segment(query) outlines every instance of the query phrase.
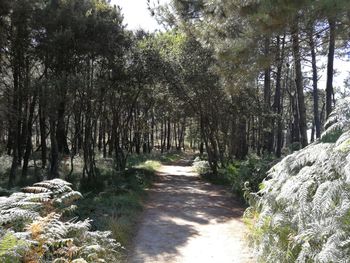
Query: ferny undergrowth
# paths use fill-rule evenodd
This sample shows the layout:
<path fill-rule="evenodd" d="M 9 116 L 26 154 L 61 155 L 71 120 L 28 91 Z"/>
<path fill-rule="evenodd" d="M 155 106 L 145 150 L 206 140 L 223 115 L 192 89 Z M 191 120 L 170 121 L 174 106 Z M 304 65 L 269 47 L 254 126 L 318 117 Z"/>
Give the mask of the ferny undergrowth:
<path fill-rule="evenodd" d="M 7 197 L 0 197 L 0 262 L 14 263 L 17 262 L 53 262 L 57 263 L 70 262 L 120 262 L 122 247 L 113 239 L 108 231 L 90 231 L 90 225 L 91 221 L 88 219 L 81 221 L 69 216 L 76 207 L 73 202 L 82 197 L 79 192 L 72 190 L 70 184 L 63 180 L 59 179 L 56 179 L 37 183 L 32 186 L 23 188 L 23 192 L 17 192 Z"/>
<path fill-rule="evenodd" d="M 245 218 L 250 230 L 250 239 L 255 248 L 260 262 L 350 262 L 350 113 L 350 99 L 338 103 L 338 107 L 333 111 L 326 124 L 326 131 L 322 134 L 321 139 L 305 148 L 286 157 L 271 169 L 263 183 L 263 189 L 256 193 L 251 193 L 247 196 L 251 205 L 245 212 Z"/>

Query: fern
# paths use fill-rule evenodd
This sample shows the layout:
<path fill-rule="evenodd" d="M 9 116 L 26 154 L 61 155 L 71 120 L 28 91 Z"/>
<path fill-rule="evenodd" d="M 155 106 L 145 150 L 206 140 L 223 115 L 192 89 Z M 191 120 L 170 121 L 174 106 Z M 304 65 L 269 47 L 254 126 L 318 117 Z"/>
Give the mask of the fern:
<path fill-rule="evenodd" d="M 80 193 L 72 189 L 69 183 L 59 179 L 55 179 L 48 181 L 44 181 L 23 189 L 24 192 L 11 194 L 9 197 L 0 197 L 0 262 L 107 262 L 118 262 L 121 258 L 121 245 L 111 238 L 111 232 L 89 231 L 91 220 L 87 219 L 79 222 L 76 217 L 65 221 L 62 214 L 75 209 L 74 201 L 82 197 Z"/>
<path fill-rule="evenodd" d="M 11 231 L 5 231 L 2 229 L 0 229 L 0 262 L 9 263 L 20 262 L 20 258 L 24 256 L 25 252 L 28 248 L 29 247 L 29 243 L 19 238 Z"/>
<path fill-rule="evenodd" d="M 270 170 L 264 182 L 264 188 L 255 195 L 255 200 L 245 214 L 247 221 L 254 216 L 253 225 L 250 226 L 252 240 L 260 261 L 269 262 L 350 262 L 350 148 L 350 99 L 346 99 L 338 104 L 326 123 L 327 128 L 320 141 L 288 156 Z"/>

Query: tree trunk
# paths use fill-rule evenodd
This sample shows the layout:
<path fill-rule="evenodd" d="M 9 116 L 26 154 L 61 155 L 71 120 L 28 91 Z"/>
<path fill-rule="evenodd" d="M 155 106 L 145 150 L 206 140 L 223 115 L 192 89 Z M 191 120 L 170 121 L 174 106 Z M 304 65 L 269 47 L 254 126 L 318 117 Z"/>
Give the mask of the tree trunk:
<path fill-rule="evenodd" d="M 276 85 L 275 95 L 274 100 L 274 111 L 277 116 L 278 120 L 277 118 L 276 149 L 276 155 L 278 158 L 281 157 L 282 141 L 282 104 L 281 102 L 282 98 L 281 93 L 282 87 L 281 83 L 282 73 L 283 60 L 284 56 L 284 51 L 285 37 L 283 37 L 282 48 L 280 45 L 280 37 L 277 37 L 277 48 L 278 52 L 277 57 L 278 62 L 277 64 Z"/>
<path fill-rule="evenodd" d="M 271 153 L 273 150 L 273 143 L 274 139 L 273 130 L 273 120 L 271 116 L 271 67 L 269 66 L 265 68 L 264 75 L 264 110 L 265 114 L 264 123 L 264 143 L 263 141 L 264 148 L 264 152 Z M 267 58 L 267 60 L 270 53 L 270 40 L 267 36 L 265 42 L 265 54 L 264 54 Z"/>
<path fill-rule="evenodd" d="M 167 151 L 169 151 L 171 147 L 171 123 L 169 118 L 167 121 L 167 148 L 166 146 Z"/>
<path fill-rule="evenodd" d="M 31 154 L 32 150 L 32 130 L 34 114 L 35 107 L 37 94 L 37 91 L 35 91 L 33 96 L 32 101 L 30 105 L 29 112 L 29 116 L 27 122 L 27 132 L 26 143 L 26 147 L 24 155 L 22 171 L 22 180 L 26 179 L 28 168 L 29 158 Z"/>
<path fill-rule="evenodd" d="M 46 135 L 46 121 L 45 108 L 44 103 L 43 92 L 42 88 L 40 88 L 40 92 L 39 109 L 39 118 L 40 134 L 41 154 L 41 165 L 42 169 L 45 169 L 46 165 L 47 158 L 47 154 Z"/>
<path fill-rule="evenodd" d="M 104 120 L 102 120 L 102 117 L 98 123 L 98 128 L 99 126 L 98 131 L 98 151 L 101 152 L 102 150 L 102 142 L 103 126 Z"/>
<path fill-rule="evenodd" d="M 335 44 L 335 28 L 336 26 L 334 18 L 330 18 L 328 19 L 329 25 L 329 49 L 328 56 L 327 71 L 327 75 L 326 96 L 326 117 L 328 118 L 333 108 L 333 102 L 332 104 L 333 98 L 333 92 L 334 94 L 333 87 L 333 66 L 334 62 Z"/>
<path fill-rule="evenodd" d="M 306 147 L 308 143 L 307 134 L 306 110 L 304 98 L 303 85 L 303 79 L 301 67 L 301 56 L 300 52 L 299 33 L 299 29 L 298 18 L 292 23 L 292 46 L 294 58 L 295 76 L 295 80 L 297 95 L 299 119 L 299 125 L 301 144 L 302 147 Z"/>
<path fill-rule="evenodd" d="M 155 129 L 155 123 L 154 112 L 152 108 L 151 124 L 151 128 L 150 143 L 150 147 L 149 147 L 150 152 L 152 151 L 155 145 L 154 133 L 156 132 Z"/>
<path fill-rule="evenodd" d="M 15 181 L 16 177 L 17 168 L 19 164 L 20 135 L 21 121 L 20 114 L 21 116 L 21 106 L 19 98 L 20 90 L 20 70 L 17 59 L 14 59 L 13 72 L 13 92 L 12 111 L 13 113 L 11 117 L 12 121 L 11 122 L 10 132 L 12 135 L 12 155 L 13 155 L 11 167 L 9 175 L 9 179 L 8 183 L 9 187 L 12 187 Z"/>
<path fill-rule="evenodd" d="M 238 148 L 237 146 L 236 157 L 237 159 L 242 160 L 246 157 L 248 153 L 247 134 L 247 122 L 245 117 L 244 116 L 240 116 L 238 121 L 237 138 Z"/>
<path fill-rule="evenodd" d="M 56 122 L 51 115 L 49 119 L 50 127 L 50 141 L 51 141 L 50 168 L 49 179 L 58 178 L 59 176 L 58 168 L 59 166 L 59 154 L 56 136 Z"/>
<path fill-rule="evenodd" d="M 318 85 L 318 76 L 317 69 L 316 56 L 315 45 L 313 35 L 314 33 L 313 26 L 312 24 L 309 34 L 309 43 L 311 52 L 312 66 L 312 71 L 313 91 L 313 103 L 314 123 L 316 135 L 316 138 L 320 138 L 321 129 L 320 128 L 320 123 L 319 106 Z"/>
<path fill-rule="evenodd" d="M 67 141 L 67 137 L 65 127 L 65 119 L 64 121 L 65 115 L 65 103 L 60 101 L 58 109 L 57 128 L 56 133 L 56 137 L 58 148 L 59 153 L 63 153 L 64 154 L 69 155 L 69 149 Z"/>

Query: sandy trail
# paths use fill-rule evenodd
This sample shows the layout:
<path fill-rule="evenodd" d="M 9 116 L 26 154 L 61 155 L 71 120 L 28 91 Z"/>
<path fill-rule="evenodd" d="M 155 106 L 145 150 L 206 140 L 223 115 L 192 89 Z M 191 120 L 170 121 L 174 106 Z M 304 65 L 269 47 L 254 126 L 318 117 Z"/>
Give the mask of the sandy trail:
<path fill-rule="evenodd" d="M 128 261 L 134 263 L 143 262 L 148 263 L 170 263 L 174 262 L 185 263 L 223 263 L 230 262 L 241 263 L 254 262 L 244 241 L 245 227 L 241 219 L 244 210 L 240 204 L 232 199 L 224 188 L 203 181 L 184 162 L 177 165 L 163 165 L 159 171 L 159 178 L 150 192 L 150 196 L 137 234 L 134 240 L 134 246 Z"/>

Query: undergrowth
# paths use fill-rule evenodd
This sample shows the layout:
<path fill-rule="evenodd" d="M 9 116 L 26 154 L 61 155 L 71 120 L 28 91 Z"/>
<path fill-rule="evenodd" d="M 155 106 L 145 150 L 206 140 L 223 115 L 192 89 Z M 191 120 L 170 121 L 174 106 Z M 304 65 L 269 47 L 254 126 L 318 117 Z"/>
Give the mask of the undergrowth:
<path fill-rule="evenodd" d="M 221 167 L 218 171 L 218 175 L 213 175 L 210 170 L 208 162 L 197 157 L 193 162 L 193 166 L 196 172 L 200 174 L 202 178 L 211 182 L 211 183 L 230 186 L 233 193 L 242 200 L 245 200 L 244 196 L 244 192 L 245 184 L 248 184 L 251 190 L 255 192 L 264 187 L 262 182 L 265 177 L 267 172 L 276 161 L 274 157 L 269 155 L 263 156 L 262 157 L 255 155 L 249 155 L 245 160 L 241 161 L 237 160 L 229 162 L 225 167 Z"/>
<path fill-rule="evenodd" d="M 249 229 L 249 238 L 258 258 L 258 262 L 288 262 L 313 263 L 350 262 L 350 166 L 350 104 L 349 98 L 338 102 L 337 106 L 330 116 L 325 126 L 326 130 L 322 135 L 320 140 L 299 151 L 288 156 L 269 170 L 268 176 L 264 181 L 264 188 L 257 192 L 246 186 L 246 196 L 250 203 L 250 207 L 245 211 L 245 221 Z"/>
<path fill-rule="evenodd" d="M 23 188 L 23 192 L 17 192 L 12 194 L 8 197 L 0 197 L 0 262 L 12 263 L 15 262 L 68 262 L 120 262 L 122 258 L 122 247 L 111 236 L 111 232 L 107 231 L 91 231 L 91 219 L 83 219 L 79 220 L 75 217 L 72 217 L 72 213 L 76 208 L 74 202 L 82 197 L 80 193 L 72 189 L 70 183 L 60 179 L 38 182 L 32 186 Z"/>
<path fill-rule="evenodd" d="M 143 206 L 144 201 L 147 196 L 146 190 L 151 186 L 157 169 L 164 163 L 174 162 L 182 157 L 181 153 L 176 152 L 172 153 L 167 153 L 162 155 L 158 153 L 143 155 L 131 155 L 128 160 L 128 167 L 126 171 L 122 173 L 118 173 L 110 169 L 111 164 L 100 166 L 99 170 L 104 179 L 103 190 L 95 191 L 91 190 L 86 192 L 86 198 L 79 202 L 79 208 L 77 212 L 78 216 L 83 217 L 88 216 L 94 220 L 93 226 L 95 229 L 108 230 L 112 231 L 112 236 L 125 247 L 129 246 L 132 240 Z"/>
<path fill-rule="evenodd" d="M 162 155 L 158 154 L 142 155 L 134 155 L 130 156 L 127 168 L 125 172 L 117 172 L 114 168 L 114 162 L 112 158 L 105 158 L 99 157 L 96 161 L 97 166 L 95 179 L 91 178 L 81 178 L 82 164 L 82 160 L 78 155 L 74 159 L 74 172 L 67 176 L 70 172 L 70 163 L 66 162 L 61 164 L 60 171 L 71 184 L 83 194 L 84 198 L 77 200 L 77 206 L 72 207 L 71 212 L 79 219 L 89 218 L 92 220 L 86 221 L 86 232 L 88 228 L 93 231 L 110 231 L 108 232 L 95 232 L 98 233 L 110 233 L 110 240 L 117 240 L 120 247 L 128 247 L 134 235 L 136 228 L 146 195 L 146 189 L 150 187 L 154 179 L 155 171 L 161 166 L 161 162 L 166 163 L 178 160 L 182 155 L 178 153 L 170 153 Z M 15 231 L 22 230 L 27 223 L 18 223 L 11 225 L 10 230 L 5 232 L 1 226 L 0 231 L 0 262 L 21 262 L 31 246 L 28 242 L 18 237 Z M 123 249 L 118 249 L 118 255 L 113 259 L 112 253 L 110 258 L 106 258 L 105 262 L 118 262 L 124 259 L 127 250 Z M 5 177 L 10 164 L 10 159 L 4 155 L 0 160 L 5 166 L 0 167 L 0 172 Z M 8 189 L 0 187 L 0 194 L 3 196 L 8 196 L 15 192 L 16 195 L 20 188 Z M 36 176 L 37 171 L 30 169 L 28 177 L 28 181 L 23 184 L 27 184 L 31 181 L 37 181 L 41 178 Z M 81 255 L 84 260 L 88 262 L 97 262 L 97 258 L 91 256 L 90 252 L 88 260 Z M 57 262 L 77 262 L 78 258 L 72 257 Z M 36 256 L 43 259 L 49 257 L 44 252 L 38 251 Z M 42 230 L 36 229 L 36 225 L 32 225 L 31 230 L 39 233 Z M 0 216 L 0 221 L 5 220 L 5 216 Z M 67 218 L 62 214 L 62 220 Z M 35 164 L 32 159 L 31 164 Z M 61 245 L 62 249 L 66 246 Z M 33 212 L 27 215 L 33 215 Z M 36 216 L 40 214 L 34 214 Z"/>
<path fill-rule="evenodd" d="M 83 217 L 88 216 L 94 220 L 93 226 L 95 229 L 108 230 L 112 231 L 112 236 L 125 247 L 129 247 L 135 232 L 144 201 L 147 196 L 146 191 L 151 185 L 155 177 L 155 171 L 160 167 L 162 163 L 172 162 L 179 159 L 182 155 L 179 153 L 169 153 L 162 155 L 158 154 L 140 155 L 131 155 L 128 160 L 128 167 L 125 172 L 119 173 L 109 169 L 110 165 L 104 166 L 100 166 L 99 170 L 101 174 L 100 178 L 103 178 L 102 183 L 100 182 L 99 190 L 95 192 L 96 185 L 92 183 L 85 191 L 86 198 L 79 202 L 79 208 L 77 211 L 78 216 Z"/>
<path fill-rule="evenodd" d="M 130 243 L 138 220 L 139 215 L 142 210 L 143 205 L 143 201 L 146 196 L 145 190 L 151 185 L 154 177 L 154 167 L 149 164 L 141 165 L 142 168 L 129 168 L 125 173 L 112 175 L 113 179 L 105 189 L 97 194 L 95 193 L 86 193 L 86 198 L 79 202 L 79 208 L 76 213 L 80 217 L 88 216 L 94 220 L 93 228 L 105 230 L 111 230 L 113 238 L 119 241 L 122 245 L 127 247 Z"/>

